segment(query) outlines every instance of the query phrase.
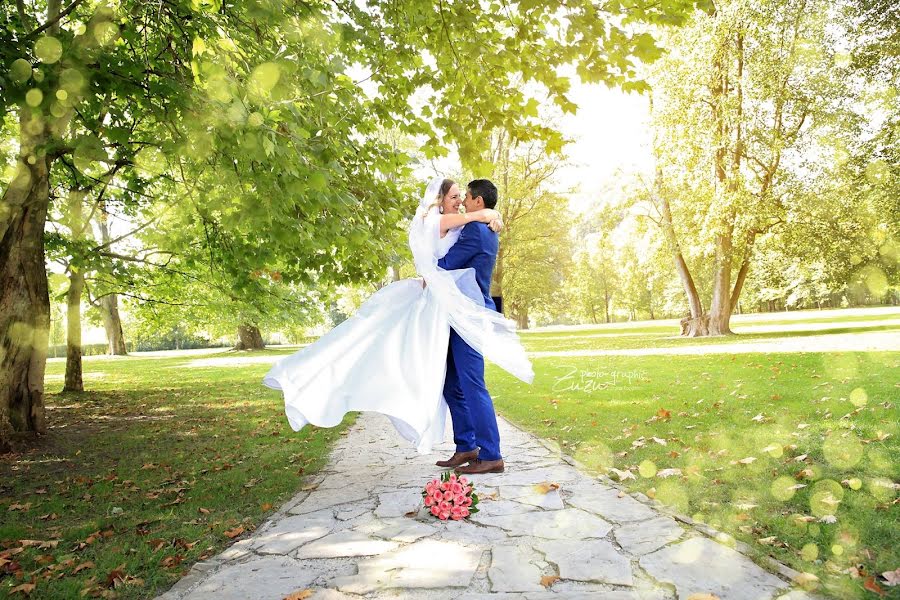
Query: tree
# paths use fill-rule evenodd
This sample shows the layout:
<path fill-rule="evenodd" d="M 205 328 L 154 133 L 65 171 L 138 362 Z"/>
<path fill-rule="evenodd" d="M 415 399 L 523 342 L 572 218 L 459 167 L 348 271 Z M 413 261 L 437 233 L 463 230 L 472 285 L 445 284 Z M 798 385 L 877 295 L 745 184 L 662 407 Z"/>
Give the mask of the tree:
<path fill-rule="evenodd" d="M 760 235 L 788 224 L 790 217 L 785 202 L 807 184 L 798 165 L 808 144 L 832 124 L 848 116 L 839 104 L 848 96 L 835 66 L 833 45 L 829 39 L 827 6 L 814 0 L 784 0 L 763 4 L 748 0 L 718 3 L 714 10 L 697 13 L 690 25 L 670 37 L 670 52 L 651 78 L 655 88 L 653 109 L 658 167 L 652 194 L 653 217 L 663 231 L 690 306 L 690 317 L 683 321 L 683 335 L 730 335 L 730 316 L 737 305 L 753 258 L 754 245 Z M 711 293 L 706 310 L 685 257 L 685 244 L 702 247 L 703 260 L 712 266 Z"/>
<path fill-rule="evenodd" d="M 120 163 L 177 179 L 182 188 L 174 209 L 182 223 L 199 221 L 210 236 L 211 261 L 219 261 L 235 292 L 249 293 L 253 286 L 250 273 L 293 256 L 303 259 L 279 271 L 289 283 L 374 278 L 387 250 L 380 234 L 397 226 L 400 213 L 386 202 L 400 197 L 387 174 L 405 167 L 405 159 L 372 137 L 377 128 L 397 127 L 406 134 L 427 136 L 427 152 L 440 154 L 444 138 L 459 140 L 459 153 L 470 167 L 483 164 L 484 148 L 471 132 L 503 128 L 518 140 L 542 139 L 552 148 L 562 144 L 558 133 L 531 120 L 538 100 L 528 97 L 518 82 L 534 80 L 547 91 L 547 99 L 570 111 L 576 108 L 566 96 L 569 81 L 558 73 L 559 66 L 577 61 L 581 78 L 642 89 L 633 59 L 653 59 L 659 52 L 648 33 L 629 33 L 623 28 L 633 22 L 677 23 L 694 4 L 678 0 L 639 6 L 609 5 L 604 10 L 585 0 L 561 8 L 557 2 L 528 2 L 514 14 L 503 4 L 391 2 L 309 4 L 196 2 L 180 0 L 155 4 L 130 0 L 102 7 L 76 0 L 65 6 L 51 0 L 44 15 L 29 14 L 25 3 L 0 4 L 0 62 L 9 69 L 0 100 L 0 115 L 12 110 L 18 122 L 19 151 L 15 171 L 5 187 L 0 212 L 0 374 L 0 444 L 14 431 L 44 431 L 43 378 L 49 322 L 49 305 L 42 238 L 50 201 L 50 181 L 67 157 L 85 176 L 99 178 Z M 346 73 L 354 63 L 362 66 L 380 93 L 369 99 Z M 479 40 L 479 44 L 456 44 L 447 23 Z M 431 92 L 420 114 L 411 109 L 411 97 Z"/>
<path fill-rule="evenodd" d="M 527 329 L 529 325 L 529 313 L 535 308 L 549 301 L 560 290 L 570 268 L 572 255 L 571 230 L 573 223 L 567 200 L 559 195 L 554 176 L 565 162 L 563 155 L 548 153 L 545 145 L 538 142 L 523 144 L 510 143 L 507 134 L 497 130 L 492 136 L 492 179 L 497 183 L 500 198 L 497 208 L 506 227 L 500 234 L 500 245 L 492 278 L 491 295 L 503 297 L 503 311 L 518 322 L 518 328 Z"/>

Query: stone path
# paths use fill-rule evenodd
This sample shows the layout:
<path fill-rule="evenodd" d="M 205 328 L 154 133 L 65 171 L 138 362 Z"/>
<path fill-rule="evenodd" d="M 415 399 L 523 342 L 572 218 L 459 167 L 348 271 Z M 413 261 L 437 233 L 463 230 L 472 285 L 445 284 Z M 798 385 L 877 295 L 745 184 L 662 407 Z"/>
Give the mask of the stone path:
<path fill-rule="evenodd" d="M 312 590 L 311 598 L 321 600 L 384 598 L 483 600 L 520 598 L 526 600 L 562 599 L 655 600 L 686 599 L 696 593 L 711 593 L 725 600 L 810 599 L 805 592 L 790 589 L 791 570 L 780 566 L 781 576 L 765 571 L 736 550 L 716 542 L 682 518 L 668 514 L 639 495 L 632 496 L 590 476 L 536 438 L 500 420 L 506 473 L 473 477 L 482 502 L 470 521 L 440 522 L 420 509 L 423 484 L 440 473 L 433 461 L 452 452 L 452 444 L 445 444 L 434 454 L 420 457 L 397 436 L 386 417 L 363 414 L 336 448 L 326 469 L 317 476 L 315 489 L 299 493 L 248 538 L 240 540 L 218 556 L 193 566 L 191 572 L 157 600 L 280 600 L 295 591 Z"/>

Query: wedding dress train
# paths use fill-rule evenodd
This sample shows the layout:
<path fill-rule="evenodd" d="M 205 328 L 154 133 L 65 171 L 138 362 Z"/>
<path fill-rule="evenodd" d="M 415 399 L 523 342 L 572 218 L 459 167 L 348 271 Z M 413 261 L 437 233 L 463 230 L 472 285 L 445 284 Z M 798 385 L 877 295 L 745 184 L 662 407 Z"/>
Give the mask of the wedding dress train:
<path fill-rule="evenodd" d="M 440 213 L 433 205 L 434 185 L 432 181 L 409 228 L 409 240 L 417 270 L 428 285 L 423 288 L 421 279 L 408 279 L 389 284 L 372 295 L 356 313 L 310 345 L 276 363 L 264 378 L 264 385 L 283 392 L 286 416 L 291 427 L 297 432 L 308 423 L 327 428 L 339 424 L 348 411 L 373 411 L 387 415 L 399 433 L 421 453 L 429 453 L 433 446 L 442 442 L 448 409 L 442 395 L 451 325 L 470 346 L 515 376 L 530 383 L 533 378 L 532 368 L 515 332 L 515 323 L 485 307 L 483 297 L 475 281 L 473 268 L 447 272 L 436 265 L 458 239 L 461 229 L 451 230 L 440 238 Z"/>

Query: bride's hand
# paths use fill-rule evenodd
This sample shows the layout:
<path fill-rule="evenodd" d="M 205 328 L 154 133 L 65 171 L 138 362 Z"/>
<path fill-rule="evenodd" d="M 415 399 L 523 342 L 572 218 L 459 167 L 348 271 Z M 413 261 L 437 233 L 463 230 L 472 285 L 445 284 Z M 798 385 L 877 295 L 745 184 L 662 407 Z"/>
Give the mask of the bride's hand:
<path fill-rule="evenodd" d="M 492 220 L 488 225 L 489 228 L 496 233 L 501 231 L 504 225 L 502 219 L 498 218 Z"/>
<path fill-rule="evenodd" d="M 489 223 L 496 221 L 501 221 L 501 216 L 498 210 L 492 209 L 486 209 L 488 208 L 480 210 L 483 214 L 484 222 Z"/>

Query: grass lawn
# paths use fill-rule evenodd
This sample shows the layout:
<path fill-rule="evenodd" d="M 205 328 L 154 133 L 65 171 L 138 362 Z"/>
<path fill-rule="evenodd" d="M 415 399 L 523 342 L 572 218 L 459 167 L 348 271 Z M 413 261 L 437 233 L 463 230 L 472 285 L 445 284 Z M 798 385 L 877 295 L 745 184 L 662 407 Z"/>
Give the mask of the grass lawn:
<path fill-rule="evenodd" d="M 551 440 L 593 470 L 624 478 L 624 483 L 751 544 L 753 548 L 821 578 L 820 592 L 835 598 L 876 597 L 863 587 L 869 575 L 899 568 L 898 523 L 900 352 L 838 353 L 769 353 L 535 358 L 535 385 L 527 386 L 489 365 L 488 382 L 499 411 L 517 425 Z M 223 353 L 161 358 L 91 359 L 84 361 L 86 394 L 48 394 L 49 433 L 35 447 L 0 459 L 0 597 L 6 597 L 14 587 L 34 583 L 30 598 L 50 599 L 91 597 L 150 598 L 165 590 L 197 560 L 216 554 L 298 491 L 305 477 L 323 466 L 329 447 L 346 427 L 292 432 L 284 419 L 282 397 L 259 383 L 270 365 L 251 362 L 257 355 L 285 355 L 295 350 L 281 348 L 258 353 Z M 866 324 L 866 314 L 822 322 L 818 332 L 753 333 L 730 338 L 680 340 L 671 325 L 605 326 L 578 331 L 523 334 L 528 350 L 668 348 L 799 336 L 894 331 L 899 325 Z M 47 370 L 47 391 L 61 389 L 64 362 L 51 362 Z M 754 325 L 780 324 L 776 318 L 752 321 Z M 861 329 L 843 325 L 851 321 L 862 321 Z"/>
<path fill-rule="evenodd" d="M 295 434 L 284 419 L 281 395 L 260 385 L 269 365 L 187 368 L 191 358 L 85 360 L 85 394 L 51 394 L 47 397 L 49 432 L 33 449 L 0 458 L 0 558 L 0 597 L 26 597 L 23 593 L 10 594 L 11 589 L 24 583 L 36 584 L 28 598 L 55 599 L 89 597 L 152 598 L 186 573 L 192 563 L 221 551 L 244 531 L 250 531 L 303 486 L 304 477 L 322 467 L 331 444 L 346 426 L 330 429 L 307 428 Z M 64 362 L 51 362 L 47 370 L 47 390 L 61 389 Z"/>
<path fill-rule="evenodd" d="M 515 424 L 539 436 L 557 441 L 561 449 L 599 473 L 607 473 L 630 489 L 640 491 L 751 545 L 757 555 L 767 554 L 821 579 L 818 592 L 838 599 L 878 597 L 864 588 L 868 576 L 900 567 L 900 509 L 897 490 L 900 477 L 900 405 L 900 352 L 840 353 L 770 353 L 536 358 L 534 385 L 525 385 L 491 365 L 487 379 L 498 411 Z M 541 340 L 544 334 L 523 336 L 530 350 L 586 348 L 607 349 L 726 343 L 760 338 L 756 335 L 700 340 L 657 340 L 652 332 L 635 337 L 588 337 L 602 330 L 572 332 L 565 339 Z M 786 338 L 807 331 L 761 336 Z M 828 325 L 820 334 L 846 331 Z M 882 588 L 894 598 L 900 588 Z M 882 326 L 858 331 L 883 331 Z"/>

